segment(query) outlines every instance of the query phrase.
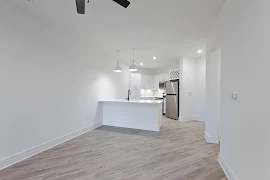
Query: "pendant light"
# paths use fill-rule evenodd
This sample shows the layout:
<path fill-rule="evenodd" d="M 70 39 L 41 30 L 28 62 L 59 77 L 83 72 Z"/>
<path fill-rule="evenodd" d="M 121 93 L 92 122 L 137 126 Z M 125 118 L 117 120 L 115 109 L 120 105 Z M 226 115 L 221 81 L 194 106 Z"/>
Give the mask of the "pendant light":
<path fill-rule="evenodd" d="M 117 50 L 117 64 L 115 68 L 114 67 L 114 72 L 122 72 L 122 69 L 119 64 L 119 50 Z"/>
<path fill-rule="evenodd" d="M 135 48 L 133 48 L 133 58 L 132 65 L 129 66 L 129 70 L 130 72 L 134 72 L 138 71 L 138 70 L 134 62 L 135 62 L 134 59 L 134 54 Z"/>

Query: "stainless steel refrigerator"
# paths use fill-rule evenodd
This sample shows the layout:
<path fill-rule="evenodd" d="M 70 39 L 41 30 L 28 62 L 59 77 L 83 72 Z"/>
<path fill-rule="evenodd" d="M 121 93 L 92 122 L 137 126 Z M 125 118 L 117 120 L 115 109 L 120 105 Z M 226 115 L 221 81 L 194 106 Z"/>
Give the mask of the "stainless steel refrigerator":
<path fill-rule="evenodd" d="M 176 80 L 172 81 L 166 82 L 166 117 L 173 119 L 178 120 L 179 114 L 179 80 Z"/>

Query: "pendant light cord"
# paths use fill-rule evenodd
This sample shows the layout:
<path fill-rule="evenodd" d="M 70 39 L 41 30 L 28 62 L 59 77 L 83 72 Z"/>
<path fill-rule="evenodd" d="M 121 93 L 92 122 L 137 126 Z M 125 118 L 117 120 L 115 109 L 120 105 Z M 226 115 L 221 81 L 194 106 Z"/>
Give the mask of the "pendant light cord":
<path fill-rule="evenodd" d="M 133 64 L 135 62 L 134 58 L 134 54 L 135 48 L 133 48 Z"/>
<path fill-rule="evenodd" d="M 117 64 L 119 64 L 119 50 L 117 50 Z"/>

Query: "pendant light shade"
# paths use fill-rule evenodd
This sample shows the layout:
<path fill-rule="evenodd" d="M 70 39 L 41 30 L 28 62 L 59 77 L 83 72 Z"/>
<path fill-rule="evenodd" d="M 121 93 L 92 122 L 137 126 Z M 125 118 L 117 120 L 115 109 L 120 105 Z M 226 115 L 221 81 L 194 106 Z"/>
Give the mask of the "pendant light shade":
<path fill-rule="evenodd" d="M 114 72 L 122 72 L 122 69 L 119 64 L 119 50 L 117 50 L 117 64 L 114 69 Z"/>
<path fill-rule="evenodd" d="M 122 68 L 120 66 L 118 61 L 117 64 L 115 68 L 114 67 L 114 72 L 122 72 Z"/>
<path fill-rule="evenodd" d="M 134 60 L 132 64 L 132 65 L 129 66 L 129 71 L 132 72 L 136 72 L 138 70 L 135 64 L 134 65 Z"/>
<path fill-rule="evenodd" d="M 135 62 L 134 59 L 134 54 L 135 48 L 133 48 L 133 58 L 132 65 L 129 66 L 129 70 L 130 72 L 134 72 L 138 71 L 138 70 L 134 62 Z"/>

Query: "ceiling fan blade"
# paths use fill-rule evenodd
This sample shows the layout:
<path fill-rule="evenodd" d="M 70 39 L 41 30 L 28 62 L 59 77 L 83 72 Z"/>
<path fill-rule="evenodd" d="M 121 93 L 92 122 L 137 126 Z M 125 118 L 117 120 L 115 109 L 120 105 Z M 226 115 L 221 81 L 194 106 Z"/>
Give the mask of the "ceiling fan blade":
<path fill-rule="evenodd" d="M 76 0 L 77 12 L 79 14 L 85 14 L 85 0 Z"/>
<path fill-rule="evenodd" d="M 126 0 L 113 0 L 113 1 L 126 8 L 130 5 L 130 2 Z"/>

